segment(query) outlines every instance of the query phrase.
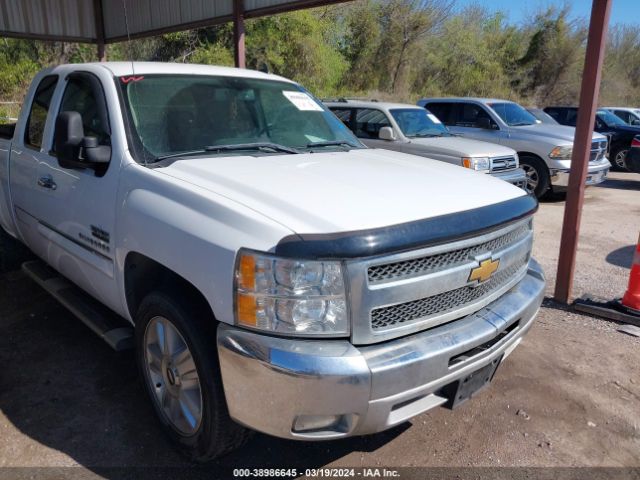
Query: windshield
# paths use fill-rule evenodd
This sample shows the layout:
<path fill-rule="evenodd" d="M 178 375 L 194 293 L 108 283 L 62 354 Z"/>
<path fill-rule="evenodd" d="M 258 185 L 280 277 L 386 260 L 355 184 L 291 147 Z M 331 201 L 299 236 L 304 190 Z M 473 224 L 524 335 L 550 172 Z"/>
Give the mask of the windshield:
<path fill-rule="evenodd" d="M 535 117 L 521 106 L 515 103 L 507 102 L 503 103 L 490 103 L 489 105 L 508 126 L 522 126 L 533 125 L 537 123 Z"/>
<path fill-rule="evenodd" d="M 208 154 L 246 154 L 246 150 L 253 149 L 252 155 L 263 155 L 277 152 L 327 149 L 364 148 L 343 123 L 298 85 L 280 81 L 220 76 L 185 75 L 147 75 L 135 77 L 121 77 L 120 83 L 129 120 L 129 135 L 136 159 L 142 163 L 150 163 L 160 158 L 208 152 Z M 221 146 L 241 145 L 247 147 L 232 149 L 211 148 Z"/>
<path fill-rule="evenodd" d="M 404 109 L 391 109 L 389 110 L 401 130 L 406 137 L 419 137 L 442 136 L 449 136 L 450 134 L 447 128 L 432 114 L 423 108 L 408 108 Z"/>
<path fill-rule="evenodd" d="M 596 114 L 598 119 L 599 119 L 603 122 L 608 126 L 628 126 L 626 122 L 625 122 L 616 115 L 606 110 L 597 110 Z"/>

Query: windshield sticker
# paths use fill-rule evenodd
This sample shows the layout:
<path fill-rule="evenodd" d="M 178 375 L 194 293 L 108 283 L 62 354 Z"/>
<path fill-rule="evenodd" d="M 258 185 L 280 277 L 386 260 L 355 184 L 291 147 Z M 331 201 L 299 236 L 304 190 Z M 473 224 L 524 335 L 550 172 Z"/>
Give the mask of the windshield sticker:
<path fill-rule="evenodd" d="M 322 107 L 319 106 L 309 95 L 304 92 L 296 91 L 282 91 L 283 95 L 300 111 L 323 111 Z"/>
<path fill-rule="evenodd" d="M 441 124 L 440 120 L 433 114 L 432 113 L 428 113 L 427 115 L 429 119 L 433 122 L 437 124 Z"/>

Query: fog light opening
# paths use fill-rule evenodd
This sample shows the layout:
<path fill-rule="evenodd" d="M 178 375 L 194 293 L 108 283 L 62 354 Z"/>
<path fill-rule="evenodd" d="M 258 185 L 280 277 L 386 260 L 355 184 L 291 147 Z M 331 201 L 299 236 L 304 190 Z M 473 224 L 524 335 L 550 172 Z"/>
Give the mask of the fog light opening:
<path fill-rule="evenodd" d="M 352 422 L 350 421 L 351 415 L 301 415 L 296 418 L 292 429 L 294 433 L 332 432 L 341 433 L 345 433 L 349 431 Z"/>

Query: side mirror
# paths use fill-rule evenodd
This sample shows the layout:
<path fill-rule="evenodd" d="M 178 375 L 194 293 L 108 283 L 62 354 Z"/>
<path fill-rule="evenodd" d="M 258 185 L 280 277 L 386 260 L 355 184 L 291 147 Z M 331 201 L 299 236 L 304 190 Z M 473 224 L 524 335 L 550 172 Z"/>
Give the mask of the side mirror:
<path fill-rule="evenodd" d="M 476 119 L 475 126 L 478 128 L 485 129 L 490 130 L 488 129 L 493 129 L 493 127 L 490 119 L 485 117 L 481 117 L 481 118 Z"/>
<path fill-rule="evenodd" d="M 634 118 L 633 120 L 632 118 L 631 125 L 636 126 L 640 126 L 640 119 Z"/>
<path fill-rule="evenodd" d="M 57 155 L 60 166 L 64 168 L 94 168 L 97 170 L 104 170 L 110 160 L 111 154 L 111 147 L 107 145 L 99 145 L 97 137 L 84 137 L 84 129 L 80 113 L 73 111 L 66 111 L 59 114 L 56 119 L 54 141 L 55 151 Z"/>
<path fill-rule="evenodd" d="M 388 141 L 392 141 L 396 139 L 395 134 L 392 127 L 388 126 L 385 126 L 380 128 L 378 135 L 379 139 Z"/>

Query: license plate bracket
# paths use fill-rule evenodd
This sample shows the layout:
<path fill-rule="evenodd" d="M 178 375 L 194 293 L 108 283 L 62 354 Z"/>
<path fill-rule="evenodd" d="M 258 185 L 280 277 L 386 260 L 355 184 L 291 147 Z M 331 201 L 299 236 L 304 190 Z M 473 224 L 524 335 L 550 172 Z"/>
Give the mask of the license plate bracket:
<path fill-rule="evenodd" d="M 502 360 L 502 355 L 488 364 L 460 379 L 444 387 L 441 393 L 449 400 L 444 406 L 451 409 L 455 409 L 476 395 L 487 387 L 491 383 L 496 371 Z"/>

